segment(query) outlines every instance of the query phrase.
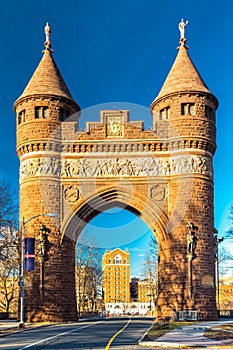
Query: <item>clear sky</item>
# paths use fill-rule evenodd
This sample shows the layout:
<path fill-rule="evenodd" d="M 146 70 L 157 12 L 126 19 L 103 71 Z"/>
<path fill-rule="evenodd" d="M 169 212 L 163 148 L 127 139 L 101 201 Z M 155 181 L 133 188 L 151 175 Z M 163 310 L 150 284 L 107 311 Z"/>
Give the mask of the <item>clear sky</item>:
<path fill-rule="evenodd" d="M 65 0 L 39 0 L 16 0 L 6 1 L 0 0 L 1 6 L 0 30 L 1 34 L 1 54 L 0 58 L 1 80 L 0 100 L 1 112 L 0 142 L 1 148 L 0 176 L 8 181 L 18 192 L 18 161 L 15 151 L 15 117 L 12 105 L 22 92 L 41 58 L 45 38 L 43 30 L 47 20 L 52 26 L 51 39 L 54 51 L 54 58 L 76 102 L 84 109 L 99 104 L 113 108 L 121 106 L 118 102 L 142 106 L 143 113 L 131 112 L 131 119 L 144 119 L 146 128 L 151 128 L 151 118 L 148 108 L 158 93 L 169 71 L 176 56 L 179 39 L 178 24 L 181 19 L 189 20 L 186 33 L 189 54 L 208 87 L 220 101 L 217 113 L 217 150 L 214 161 L 215 169 L 215 225 L 222 236 L 225 230 L 229 207 L 233 202 L 232 172 L 233 174 L 232 139 L 233 66 L 232 62 L 233 46 L 233 2 L 229 0 L 225 1 L 211 0 L 180 1 L 176 0 L 159 1 L 155 0 Z M 86 120 L 99 120 L 97 113 L 84 112 L 80 119 L 80 127 L 84 129 Z"/>

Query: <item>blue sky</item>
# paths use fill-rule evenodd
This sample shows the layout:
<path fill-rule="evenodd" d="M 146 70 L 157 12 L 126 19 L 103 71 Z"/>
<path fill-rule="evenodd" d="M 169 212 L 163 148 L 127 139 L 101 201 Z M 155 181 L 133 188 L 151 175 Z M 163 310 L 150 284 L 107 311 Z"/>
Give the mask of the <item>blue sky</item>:
<path fill-rule="evenodd" d="M 18 192 L 18 160 L 15 151 L 15 117 L 12 104 L 19 97 L 41 58 L 45 36 L 43 30 L 46 20 L 52 25 L 52 34 L 51 38 L 56 62 L 76 102 L 84 109 L 99 104 L 107 104 L 111 107 L 120 106 L 119 102 L 142 106 L 144 111 L 140 114 L 137 107 L 131 114 L 131 119 L 145 119 L 145 128 L 151 128 L 151 119 L 148 108 L 160 89 L 169 71 L 176 56 L 179 39 L 178 24 L 181 18 L 189 21 L 186 33 L 190 56 L 209 88 L 219 100 L 219 107 L 217 113 L 217 151 L 215 157 L 215 225 L 222 236 L 227 225 L 227 218 L 229 207 L 233 202 L 232 172 L 233 174 L 232 137 L 233 67 L 232 63 L 233 47 L 233 2 L 212 0 L 181 1 L 169 0 L 163 2 L 155 0 L 100 0 L 74 1 L 52 0 L 48 1 L 20 0 L 5 1 L 0 0 L 1 10 L 0 30 L 1 34 L 1 54 L 0 58 L 1 76 L 0 104 L 1 110 L 0 142 L 1 148 L 0 176 L 10 182 L 13 188 Z M 100 120 L 96 113 L 84 113 L 80 119 L 80 127 L 84 129 L 86 120 Z"/>

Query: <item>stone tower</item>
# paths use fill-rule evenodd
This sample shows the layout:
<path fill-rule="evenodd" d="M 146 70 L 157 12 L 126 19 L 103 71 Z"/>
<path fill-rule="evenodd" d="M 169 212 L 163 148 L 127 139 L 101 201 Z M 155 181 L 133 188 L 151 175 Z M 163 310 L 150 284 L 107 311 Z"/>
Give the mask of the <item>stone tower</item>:
<path fill-rule="evenodd" d="M 66 240 L 60 245 L 59 223 L 60 201 L 60 182 L 59 173 L 61 149 L 61 122 L 73 116 L 78 119 L 80 108 L 73 99 L 52 56 L 51 44 L 46 35 L 45 48 L 43 52 L 43 57 L 22 94 L 17 100 L 14 105 L 17 117 L 17 152 L 21 163 L 20 186 L 20 218 L 26 221 L 34 216 L 39 216 L 25 225 L 25 237 L 36 237 L 36 268 L 34 272 L 26 273 L 25 304 L 25 313 L 28 319 L 35 320 L 63 320 L 76 319 L 74 280 L 74 241 Z M 46 237 L 47 251 L 50 252 L 39 258 L 38 248 L 39 244 L 39 232 L 38 227 L 43 225 L 47 228 L 43 233 Z M 23 160 L 30 167 L 31 177 L 24 176 L 26 169 L 22 164 Z M 53 213 L 58 215 L 57 219 L 46 217 L 45 213 Z M 59 268 L 61 263 L 66 265 L 66 273 Z M 44 172 L 42 177 L 39 170 L 43 167 Z M 49 287 L 45 288 L 49 278 Z"/>
<path fill-rule="evenodd" d="M 75 243 L 86 224 L 95 216 L 106 209 L 118 206 L 126 208 L 142 218 L 154 233 L 158 242 L 158 292 L 156 298 L 157 317 L 169 316 L 173 313 L 180 315 L 187 311 L 196 312 L 202 320 L 217 319 L 215 296 L 215 256 L 212 159 L 216 149 L 215 134 L 215 114 L 218 104 L 217 100 L 204 83 L 188 54 L 184 29 L 182 32 L 178 54 L 160 92 L 151 105 L 153 124 L 152 130 L 144 130 L 143 121 L 129 121 L 129 110 L 106 110 L 100 112 L 100 122 L 87 122 L 85 131 L 78 130 L 79 107 L 72 97 L 53 59 L 50 40 L 50 27 L 46 26 L 46 41 L 42 59 L 25 89 L 15 103 L 17 119 L 17 151 L 20 161 L 20 218 L 25 224 L 25 237 L 35 237 L 36 247 L 35 271 L 26 272 L 25 309 L 27 320 L 36 321 L 63 321 L 76 319 L 75 277 Z M 47 217 L 46 213 L 58 214 L 56 218 Z"/>
<path fill-rule="evenodd" d="M 216 149 L 216 138 L 215 115 L 218 104 L 217 100 L 207 87 L 190 58 L 184 35 L 180 40 L 179 52 L 171 69 L 158 95 L 150 106 L 153 117 L 153 128 L 158 137 L 168 141 L 171 146 L 170 153 L 175 161 L 170 163 L 172 173 L 175 169 L 177 175 L 171 177 L 169 182 L 170 202 L 170 218 L 167 230 L 171 232 L 171 240 L 163 243 L 160 250 L 159 260 L 159 280 L 160 288 L 165 290 L 163 297 L 181 305 L 180 309 L 187 309 L 199 310 L 200 318 L 213 319 L 217 318 L 215 302 L 215 267 L 214 210 L 214 191 L 212 164 L 212 159 Z M 202 169 L 201 174 L 188 171 L 193 167 Z M 189 154 L 189 159 L 182 164 L 182 158 Z M 195 165 L 191 156 L 195 155 L 197 161 Z M 168 266 L 167 256 L 170 256 L 171 262 Z M 165 307 L 166 303 L 161 303 L 161 310 Z M 179 282 L 177 278 L 177 268 L 179 272 Z M 185 231 L 184 222 L 188 223 Z M 187 241 L 187 247 L 182 243 Z M 163 273 L 163 271 L 167 271 L 168 275 Z"/>

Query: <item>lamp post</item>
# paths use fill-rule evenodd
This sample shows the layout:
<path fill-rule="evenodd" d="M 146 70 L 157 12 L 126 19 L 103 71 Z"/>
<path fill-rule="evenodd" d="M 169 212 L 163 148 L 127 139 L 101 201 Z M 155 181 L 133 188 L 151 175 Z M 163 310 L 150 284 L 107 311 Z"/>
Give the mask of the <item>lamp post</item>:
<path fill-rule="evenodd" d="M 214 234 L 215 239 L 216 255 L 216 263 L 217 285 L 217 306 L 220 313 L 220 290 L 219 273 L 219 250 L 218 245 L 225 239 L 222 237 L 218 238 L 218 230 L 215 229 Z"/>
<path fill-rule="evenodd" d="M 51 217 L 55 217 L 58 215 L 56 214 L 51 214 L 47 213 L 45 214 L 41 214 L 35 215 L 30 218 L 26 220 L 24 219 L 26 218 L 22 217 L 22 221 L 21 240 L 21 272 L 19 285 L 20 287 L 20 317 L 19 328 L 24 328 L 24 289 L 25 285 L 24 280 L 24 275 L 25 263 L 24 259 L 25 251 L 25 244 L 24 237 L 25 229 L 25 225 L 34 219 L 40 217 L 44 216 Z"/>

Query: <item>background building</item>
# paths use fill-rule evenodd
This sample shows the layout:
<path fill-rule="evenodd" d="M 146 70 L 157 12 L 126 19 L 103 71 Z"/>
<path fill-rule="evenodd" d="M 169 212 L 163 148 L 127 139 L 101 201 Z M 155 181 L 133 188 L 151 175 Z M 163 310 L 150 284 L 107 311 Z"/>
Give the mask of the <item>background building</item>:
<path fill-rule="evenodd" d="M 114 306 L 108 307 L 107 304 L 114 304 L 118 303 L 118 308 L 119 313 L 123 313 L 125 308 L 126 304 L 130 302 L 130 252 L 127 250 L 124 251 L 118 248 L 111 251 L 109 250 L 104 253 L 102 261 L 102 282 L 104 297 L 104 301 L 107 309 L 112 309 Z"/>
<path fill-rule="evenodd" d="M 220 315 L 225 316 L 233 316 L 233 276 L 228 276 L 224 278 L 221 278 L 220 280 L 219 291 L 219 299 Z"/>
<path fill-rule="evenodd" d="M 151 312 L 155 309 L 157 293 L 157 283 L 151 280 L 144 280 L 142 281 L 138 281 L 138 300 L 139 308 L 143 309 L 147 309 L 147 314 L 149 310 L 150 313 Z"/>

